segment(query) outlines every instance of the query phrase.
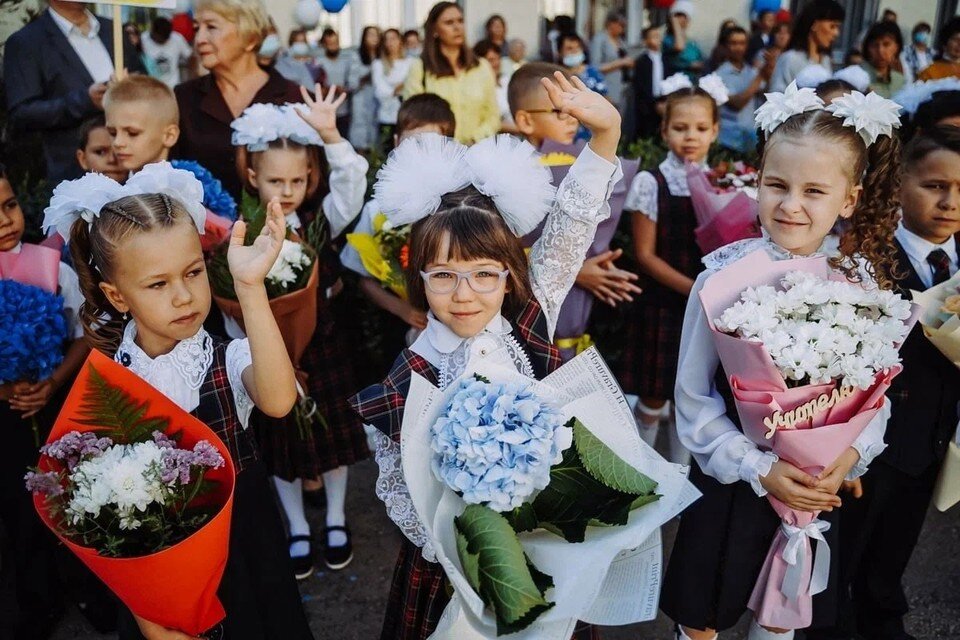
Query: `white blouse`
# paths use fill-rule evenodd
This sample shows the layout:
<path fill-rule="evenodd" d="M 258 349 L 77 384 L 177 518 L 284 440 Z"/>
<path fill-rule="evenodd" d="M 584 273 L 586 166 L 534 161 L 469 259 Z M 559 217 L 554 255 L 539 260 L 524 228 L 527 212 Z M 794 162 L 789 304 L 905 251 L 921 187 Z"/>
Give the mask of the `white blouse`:
<path fill-rule="evenodd" d="M 378 108 L 377 117 L 380 124 L 393 125 L 397 123 L 398 114 L 401 104 L 401 99 L 395 92 L 397 85 L 403 85 L 411 67 L 412 59 L 408 58 L 403 58 L 395 60 L 388 72 L 381 58 L 374 60 L 371 67 L 372 71 L 372 80 L 375 94 L 378 101 Z"/>
<path fill-rule="evenodd" d="M 181 341 L 168 353 L 151 358 L 135 343 L 137 330 L 135 321 L 131 320 L 125 327 L 123 337 L 114 359 L 139 376 L 185 411 L 190 412 L 198 407 L 200 400 L 200 389 L 213 360 L 214 347 L 212 338 L 202 327 L 193 337 Z M 243 383 L 242 378 L 243 371 L 253 363 L 248 340 L 231 340 L 226 349 L 226 365 L 228 381 L 232 389 L 236 410 L 242 426 L 247 427 L 254 404 Z"/>
<path fill-rule="evenodd" d="M 623 177 L 619 161 L 615 165 L 601 158 L 586 146 L 560 185 L 552 211 L 548 216 L 541 236 L 531 249 L 529 265 L 533 294 L 541 306 L 547 320 L 549 337 L 552 341 L 561 305 L 573 284 L 599 223 L 610 216 L 609 199 L 615 184 Z M 511 325 L 498 313 L 481 333 L 470 338 L 461 338 L 429 313 L 427 327 L 410 348 L 439 370 L 438 383 L 442 389 L 462 374 L 473 360 L 493 358 L 516 367 L 518 371 L 530 377 L 534 374 L 529 358 L 518 341 L 511 334 Z M 400 445 L 377 430 L 375 456 L 379 469 L 376 492 L 387 508 L 387 513 L 408 539 L 422 549 L 426 560 L 435 561 L 435 556 L 418 518 L 403 477 Z"/>
<path fill-rule="evenodd" d="M 726 266 L 757 250 L 765 250 L 773 259 L 782 260 L 795 257 L 765 237 L 735 242 L 706 256 L 703 261 L 707 269 L 697 277 L 690 295 L 683 323 L 675 391 L 676 423 L 680 441 L 689 449 L 704 473 L 727 485 L 740 480 L 749 483 L 759 497 L 767 493 L 758 479 L 767 475 L 778 457 L 772 453 L 762 451 L 727 418 L 725 402 L 715 387 L 715 375 L 720 363 L 711 332 L 698 295 L 707 277 Z M 869 465 L 886 447 L 883 438 L 890 413 L 889 400 L 852 445 L 861 457 L 848 476 L 851 481 L 865 473 Z"/>
<path fill-rule="evenodd" d="M 658 217 L 658 182 L 651 172 L 645 171 L 639 173 L 634 177 L 624 203 L 624 210 L 638 212 L 649 218 L 652 222 L 656 222 Z M 684 161 L 671 151 L 666 158 L 658 167 L 664 176 L 670 194 L 677 197 L 689 197 L 690 193 L 686 175 L 686 167 Z M 709 166 L 705 161 L 700 166 L 704 171 L 709 170 Z"/>
<path fill-rule="evenodd" d="M 61 261 L 58 270 L 58 294 L 63 300 L 63 307 L 67 325 L 68 335 L 73 340 L 83 338 L 84 330 L 79 318 L 80 308 L 84 301 L 84 297 L 80 289 L 78 277 L 73 268 Z M 23 248 L 21 242 L 8 251 L 15 254 L 19 254 Z"/>

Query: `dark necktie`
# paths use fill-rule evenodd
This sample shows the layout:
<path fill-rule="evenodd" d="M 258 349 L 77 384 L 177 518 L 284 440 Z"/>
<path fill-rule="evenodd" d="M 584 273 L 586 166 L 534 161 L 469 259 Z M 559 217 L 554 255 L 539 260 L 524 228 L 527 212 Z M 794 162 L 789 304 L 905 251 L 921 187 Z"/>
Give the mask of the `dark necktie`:
<path fill-rule="evenodd" d="M 946 252 L 942 249 L 934 249 L 927 257 L 927 261 L 933 269 L 933 284 L 934 286 L 946 281 L 950 278 L 950 271 L 951 261 Z"/>

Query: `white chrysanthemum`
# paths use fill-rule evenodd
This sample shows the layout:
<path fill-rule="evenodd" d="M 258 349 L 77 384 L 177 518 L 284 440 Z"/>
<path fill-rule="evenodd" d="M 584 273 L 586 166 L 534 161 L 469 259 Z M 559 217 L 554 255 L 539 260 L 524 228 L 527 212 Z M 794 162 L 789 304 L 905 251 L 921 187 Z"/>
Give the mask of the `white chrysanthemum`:
<path fill-rule="evenodd" d="M 682 89 L 692 88 L 693 84 L 688 76 L 682 72 L 678 72 L 663 80 L 661 84 L 661 95 L 666 96 Z"/>
<path fill-rule="evenodd" d="M 729 91 L 722 79 L 717 73 L 711 73 L 701 78 L 698 82 L 698 86 L 709 94 L 714 100 L 719 107 L 725 104 L 729 101 Z"/>
<path fill-rule="evenodd" d="M 814 90 L 809 88 L 800 89 L 794 80 L 783 93 L 777 92 L 765 94 L 766 102 L 755 111 L 756 126 L 768 135 L 792 116 L 809 111 L 823 108 L 824 104 Z"/>
<path fill-rule="evenodd" d="M 290 240 L 285 239 L 277 258 L 267 275 L 267 280 L 282 286 L 286 286 L 295 282 L 303 270 L 311 264 L 311 256 L 305 252 L 301 244 Z"/>
<path fill-rule="evenodd" d="M 836 98 L 826 109 L 838 117 L 843 119 L 844 126 L 853 127 L 869 147 L 881 136 L 892 136 L 894 129 L 900 127 L 900 105 L 873 92 L 866 95 L 856 91 Z"/>

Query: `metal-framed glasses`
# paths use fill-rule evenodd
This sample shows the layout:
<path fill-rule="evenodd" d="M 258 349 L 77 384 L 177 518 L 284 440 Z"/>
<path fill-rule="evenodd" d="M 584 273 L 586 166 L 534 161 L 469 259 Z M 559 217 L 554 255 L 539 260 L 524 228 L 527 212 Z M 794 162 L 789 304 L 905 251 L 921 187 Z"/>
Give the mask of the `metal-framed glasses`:
<path fill-rule="evenodd" d="M 566 113 L 556 107 L 551 109 L 531 109 L 523 110 L 528 113 L 533 114 L 544 113 L 542 114 L 552 113 L 556 115 L 558 120 L 562 122 L 566 121 L 572 118 L 571 114 Z"/>
<path fill-rule="evenodd" d="M 477 269 L 471 271 L 463 272 L 448 270 L 421 271 L 420 273 L 425 285 L 432 293 L 441 295 L 450 294 L 459 288 L 461 281 L 466 280 L 469 286 L 474 292 L 482 294 L 491 293 L 499 288 L 508 274 L 509 270 L 500 271 L 492 269 Z"/>

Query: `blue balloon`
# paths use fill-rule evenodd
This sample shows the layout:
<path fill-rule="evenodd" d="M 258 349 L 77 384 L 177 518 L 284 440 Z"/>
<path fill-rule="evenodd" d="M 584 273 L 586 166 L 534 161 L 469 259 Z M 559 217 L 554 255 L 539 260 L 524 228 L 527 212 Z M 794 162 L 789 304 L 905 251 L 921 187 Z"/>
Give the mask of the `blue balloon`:
<path fill-rule="evenodd" d="M 771 11 L 775 12 L 781 10 L 781 0 L 753 0 L 753 12 L 758 13 L 765 11 Z"/>
<path fill-rule="evenodd" d="M 320 0 L 320 2 L 325 11 L 332 13 L 338 13 L 345 7 L 349 0 Z"/>

